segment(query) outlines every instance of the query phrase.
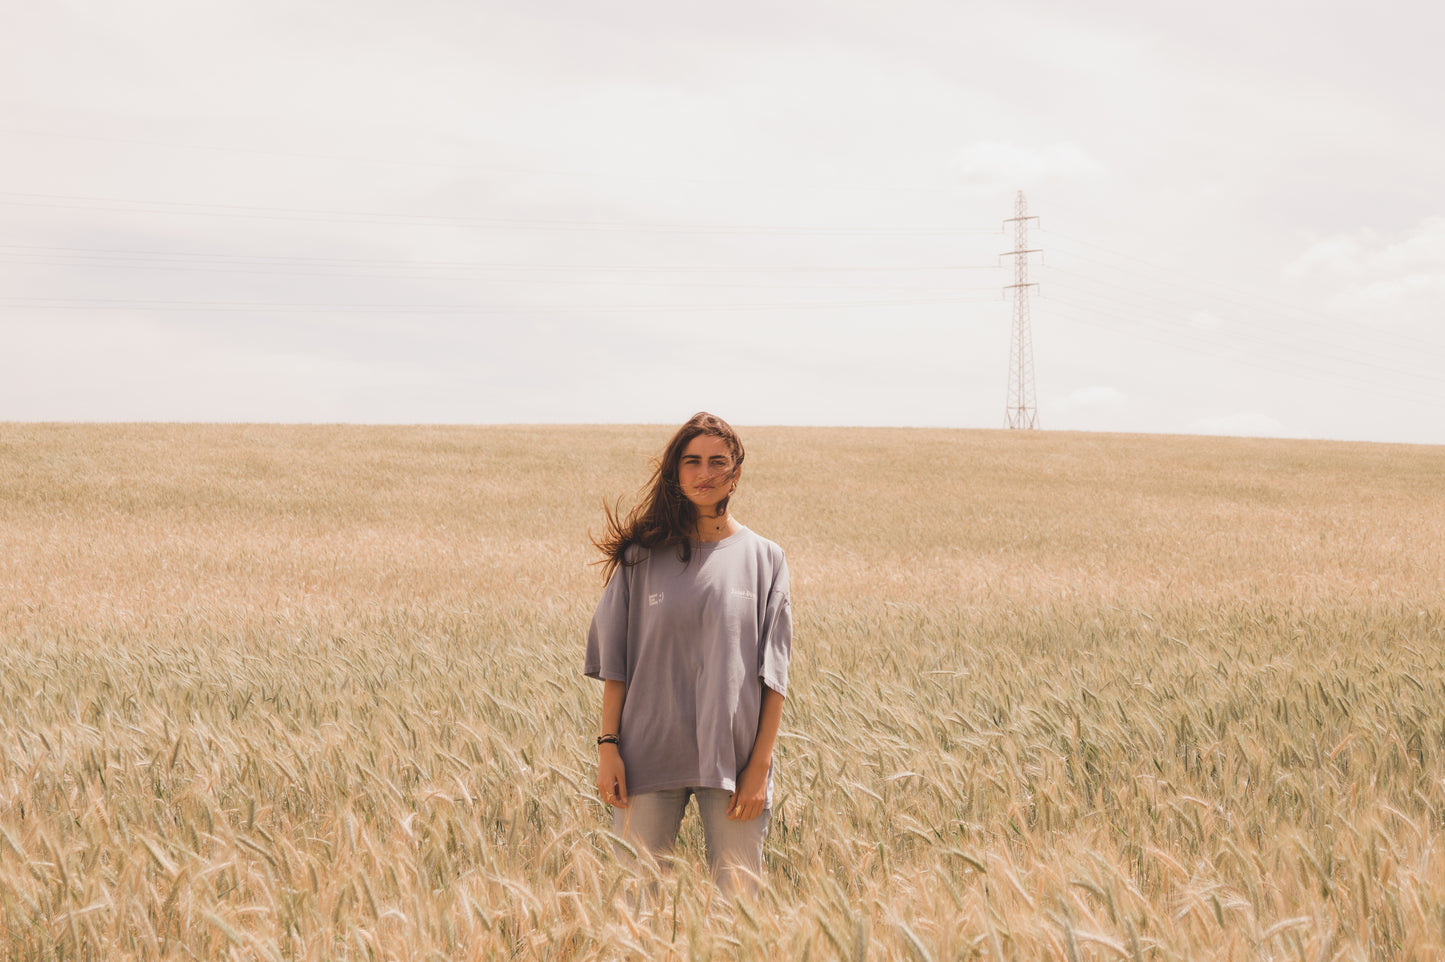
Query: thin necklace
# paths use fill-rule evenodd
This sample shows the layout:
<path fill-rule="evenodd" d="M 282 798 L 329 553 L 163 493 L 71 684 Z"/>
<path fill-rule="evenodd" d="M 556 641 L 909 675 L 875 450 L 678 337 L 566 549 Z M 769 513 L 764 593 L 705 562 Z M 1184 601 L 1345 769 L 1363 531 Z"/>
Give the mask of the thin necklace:
<path fill-rule="evenodd" d="M 719 518 L 714 517 L 705 519 L 699 517 L 698 528 L 699 534 L 706 533 L 716 533 L 726 530 L 731 520 L 730 514 L 726 514 Z M 702 523 L 706 521 L 706 526 Z"/>

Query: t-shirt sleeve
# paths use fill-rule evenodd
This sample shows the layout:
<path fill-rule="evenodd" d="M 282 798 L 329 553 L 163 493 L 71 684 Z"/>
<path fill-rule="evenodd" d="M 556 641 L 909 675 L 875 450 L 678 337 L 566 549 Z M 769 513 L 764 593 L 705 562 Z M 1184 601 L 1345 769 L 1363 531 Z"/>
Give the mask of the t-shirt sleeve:
<path fill-rule="evenodd" d="M 600 680 L 626 680 L 628 629 L 629 587 L 632 569 L 624 563 L 615 569 L 596 608 L 589 628 L 584 666 L 584 675 Z"/>
<path fill-rule="evenodd" d="M 781 694 L 786 694 L 787 679 L 792 639 L 792 625 L 789 595 L 789 578 L 786 560 L 780 557 L 776 567 L 766 603 L 759 654 L 760 662 L 758 672 L 763 684 Z"/>

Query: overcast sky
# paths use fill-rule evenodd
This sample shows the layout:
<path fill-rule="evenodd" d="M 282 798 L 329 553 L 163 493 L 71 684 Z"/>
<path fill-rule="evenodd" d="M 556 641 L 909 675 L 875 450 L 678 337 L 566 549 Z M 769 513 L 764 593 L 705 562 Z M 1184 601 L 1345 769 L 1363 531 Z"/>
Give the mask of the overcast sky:
<path fill-rule="evenodd" d="M 1445 443 L 1445 128 L 1440 119 L 1445 10 L 1437 3 L 1108 0 L 987 4 L 959 0 L 562 3 L 400 0 L 0 0 L 0 420 L 465 422 L 676 422 L 703 408 L 737 423 L 1004 426 L 1012 312 L 1012 215 L 1019 190 L 1027 197 L 1031 326 L 1039 425 L 1045 429 L 1228 434 Z"/>

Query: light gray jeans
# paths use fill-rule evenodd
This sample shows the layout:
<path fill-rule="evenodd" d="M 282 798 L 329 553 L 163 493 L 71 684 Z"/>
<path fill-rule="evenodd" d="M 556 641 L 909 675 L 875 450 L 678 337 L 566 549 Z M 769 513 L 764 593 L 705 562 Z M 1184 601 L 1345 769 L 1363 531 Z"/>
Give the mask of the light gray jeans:
<path fill-rule="evenodd" d="M 634 846 L 640 854 L 649 855 L 665 865 L 674 848 L 689 799 L 695 797 L 703 827 L 710 875 L 727 896 L 755 892 L 762 875 L 762 848 L 771 812 L 765 809 L 757 818 L 746 821 L 730 820 L 727 815 L 730 793 L 722 788 L 677 788 L 629 796 L 629 808 L 613 808 L 614 833 Z"/>

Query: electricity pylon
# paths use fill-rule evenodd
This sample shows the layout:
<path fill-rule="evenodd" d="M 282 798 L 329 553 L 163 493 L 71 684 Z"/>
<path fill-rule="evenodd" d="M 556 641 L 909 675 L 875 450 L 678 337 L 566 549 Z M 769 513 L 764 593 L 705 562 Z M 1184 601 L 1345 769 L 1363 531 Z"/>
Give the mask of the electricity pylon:
<path fill-rule="evenodd" d="M 1019 190 L 1016 197 L 1015 216 L 1003 222 L 1014 224 L 1014 250 L 1005 253 L 1014 256 L 1014 283 L 1004 289 L 1013 291 L 1013 311 L 1006 410 L 1007 424 L 1009 429 L 1031 429 L 1037 427 L 1033 356 L 1030 327 L 1029 288 L 1038 285 L 1028 282 L 1028 255 L 1042 249 L 1028 249 L 1028 222 L 1038 218 L 1026 214 L 1027 207 L 1024 192 Z"/>

